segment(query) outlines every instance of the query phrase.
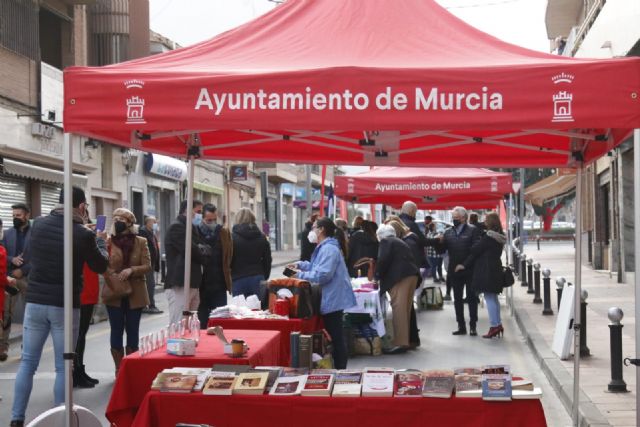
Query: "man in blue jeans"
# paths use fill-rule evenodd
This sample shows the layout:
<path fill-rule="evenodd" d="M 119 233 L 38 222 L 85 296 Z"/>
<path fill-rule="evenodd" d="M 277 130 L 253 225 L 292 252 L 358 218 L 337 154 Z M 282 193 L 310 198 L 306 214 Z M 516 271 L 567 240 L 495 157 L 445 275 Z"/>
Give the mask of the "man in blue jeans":
<path fill-rule="evenodd" d="M 22 358 L 16 377 L 11 427 L 22 427 L 33 383 L 33 377 L 38 367 L 46 339 L 51 333 L 54 349 L 56 378 L 54 385 L 54 400 L 56 407 L 64 402 L 65 385 L 64 380 L 64 263 L 61 254 L 64 254 L 64 210 L 62 205 L 58 205 L 48 216 L 37 218 L 33 224 L 25 258 L 31 265 L 26 296 L 26 304 L 23 327 L 23 347 Z M 83 220 L 88 207 L 84 191 L 74 186 L 72 199 L 73 211 L 73 272 L 74 342 L 77 336 L 79 319 L 80 296 L 83 280 L 82 270 L 85 262 L 95 273 L 102 273 L 107 270 L 108 256 L 105 240 L 106 232 L 96 234 L 84 225 Z M 59 200 L 63 204 L 63 191 Z"/>

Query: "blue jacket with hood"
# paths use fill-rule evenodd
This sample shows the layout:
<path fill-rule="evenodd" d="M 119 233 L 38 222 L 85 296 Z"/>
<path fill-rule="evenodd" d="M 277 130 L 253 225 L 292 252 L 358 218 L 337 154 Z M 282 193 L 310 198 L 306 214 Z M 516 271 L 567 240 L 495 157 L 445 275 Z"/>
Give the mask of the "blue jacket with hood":
<path fill-rule="evenodd" d="M 340 248 L 338 241 L 334 238 L 325 238 L 316 248 L 311 257 L 311 261 L 299 261 L 296 266 L 301 270 L 296 277 L 310 282 L 322 286 L 321 314 L 326 314 L 350 308 L 356 305 L 356 300 L 353 292 L 349 275 Z"/>

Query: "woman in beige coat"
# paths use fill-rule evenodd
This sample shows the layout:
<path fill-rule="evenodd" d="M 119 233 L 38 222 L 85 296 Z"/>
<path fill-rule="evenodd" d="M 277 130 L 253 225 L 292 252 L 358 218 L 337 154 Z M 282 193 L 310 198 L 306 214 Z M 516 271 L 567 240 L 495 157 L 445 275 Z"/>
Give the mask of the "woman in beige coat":
<path fill-rule="evenodd" d="M 110 233 L 108 244 L 110 256 L 109 266 L 106 274 L 117 273 L 121 281 L 128 280 L 131 287 L 131 293 L 124 297 L 107 297 L 102 299 L 107 307 L 108 315 L 111 328 L 110 342 L 117 375 L 120 363 L 125 353 L 123 346 L 123 335 L 126 330 L 126 355 L 138 351 L 139 328 L 142 309 L 149 304 L 145 275 L 151 270 L 151 261 L 146 239 L 138 235 L 135 215 L 126 208 L 118 208 L 113 213 L 113 222 Z"/>

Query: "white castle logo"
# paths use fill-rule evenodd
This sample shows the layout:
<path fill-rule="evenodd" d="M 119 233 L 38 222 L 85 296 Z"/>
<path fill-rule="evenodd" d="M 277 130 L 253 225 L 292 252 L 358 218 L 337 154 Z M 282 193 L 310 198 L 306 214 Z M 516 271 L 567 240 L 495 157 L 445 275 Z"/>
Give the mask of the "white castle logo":
<path fill-rule="evenodd" d="M 554 84 L 564 83 L 568 83 L 568 84 L 572 83 L 574 79 L 574 75 L 568 74 L 567 74 L 563 72 L 559 74 L 552 77 L 551 79 Z"/>
<path fill-rule="evenodd" d="M 137 96 L 132 96 L 126 100 L 127 108 L 127 124 L 135 124 L 146 123 L 143 116 L 145 102 L 144 99 Z"/>
<path fill-rule="evenodd" d="M 565 91 L 561 91 L 553 95 L 554 110 L 554 114 L 552 122 L 572 122 L 575 120 L 572 116 L 572 101 L 573 95 Z"/>
<path fill-rule="evenodd" d="M 144 87 L 144 81 L 139 80 L 135 79 L 130 80 L 124 81 L 124 86 L 125 84 L 126 89 L 138 88 L 140 89 Z"/>

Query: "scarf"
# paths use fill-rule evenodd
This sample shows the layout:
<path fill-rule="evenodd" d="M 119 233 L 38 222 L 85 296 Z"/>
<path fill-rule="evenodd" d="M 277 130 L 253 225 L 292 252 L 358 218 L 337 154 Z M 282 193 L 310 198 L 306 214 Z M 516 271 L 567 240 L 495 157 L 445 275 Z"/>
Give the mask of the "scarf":
<path fill-rule="evenodd" d="M 130 258 L 134 245 L 136 239 L 136 235 L 129 233 L 113 236 L 111 238 L 112 243 L 118 247 L 122 251 L 123 255 L 123 262 L 122 269 L 130 268 Z"/>

